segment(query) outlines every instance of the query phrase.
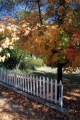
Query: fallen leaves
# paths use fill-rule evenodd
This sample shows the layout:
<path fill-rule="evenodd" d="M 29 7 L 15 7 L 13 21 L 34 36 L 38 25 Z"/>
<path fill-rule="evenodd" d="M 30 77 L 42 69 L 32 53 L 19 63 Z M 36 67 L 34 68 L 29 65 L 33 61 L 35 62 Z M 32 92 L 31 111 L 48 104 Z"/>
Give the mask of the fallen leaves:
<path fill-rule="evenodd" d="M 67 90 L 65 87 L 64 90 L 64 108 L 68 109 L 68 113 L 64 114 L 52 109 L 50 109 L 50 108 L 38 103 L 37 101 L 34 101 L 23 96 L 4 87 L 0 86 L 0 120 L 79 120 L 80 118 L 80 90 L 79 88 L 74 86 L 74 84 L 72 88 L 72 84 L 68 84 L 70 85 L 68 87 L 66 83 Z M 70 92 L 68 88 L 70 87 Z"/>

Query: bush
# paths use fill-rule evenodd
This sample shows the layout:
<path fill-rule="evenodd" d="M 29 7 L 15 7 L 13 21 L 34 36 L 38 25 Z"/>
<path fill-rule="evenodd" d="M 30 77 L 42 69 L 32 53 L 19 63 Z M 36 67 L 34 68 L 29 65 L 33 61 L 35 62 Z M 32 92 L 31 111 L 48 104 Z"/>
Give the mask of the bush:
<path fill-rule="evenodd" d="M 28 58 L 26 59 L 21 60 L 20 65 L 20 69 L 23 70 L 29 70 L 27 69 L 32 70 L 30 69 L 35 70 L 36 67 L 41 67 L 43 64 L 43 60 L 39 59 Z"/>
<path fill-rule="evenodd" d="M 10 50 L 10 49 L 5 50 L 10 53 L 10 57 L 6 58 L 5 61 L 0 63 L 0 67 L 4 67 L 8 69 L 12 69 L 16 68 L 19 64 L 20 63 L 20 59 L 23 57 L 22 52 L 17 46 L 14 46 L 14 49 Z"/>

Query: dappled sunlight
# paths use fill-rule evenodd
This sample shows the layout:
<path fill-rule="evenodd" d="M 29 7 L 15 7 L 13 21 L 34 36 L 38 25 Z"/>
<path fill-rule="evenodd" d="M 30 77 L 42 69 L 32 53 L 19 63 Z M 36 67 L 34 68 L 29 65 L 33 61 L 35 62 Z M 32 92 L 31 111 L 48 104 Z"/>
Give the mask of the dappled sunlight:
<path fill-rule="evenodd" d="M 67 90 L 66 93 L 66 95 L 64 95 L 64 98 L 68 100 L 74 100 L 75 101 L 80 99 L 80 89 L 76 89 L 78 88 L 74 89 L 73 89 L 70 91 Z"/>
<path fill-rule="evenodd" d="M 48 114 L 52 114 L 50 115 L 53 116 L 55 111 L 51 109 L 50 108 L 38 103 L 39 102 L 34 101 L 23 96 L 4 87 L 0 86 L 0 99 L 1 97 L 3 101 L 3 102 L 2 106 L 0 103 L 0 117 L 5 120 L 15 120 L 13 119 L 18 120 L 18 119 L 21 120 L 27 120 L 25 119 L 30 120 L 34 120 L 41 119 L 46 120 L 45 116 L 46 117 Z M 60 115 L 59 112 L 57 112 L 55 113 Z M 6 101 L 5 99 L 6 97 Z M 1 102 L 1 99 L 0 100 Z"/>
<path fill-rule="evenodd" d="M 1 97 L 0 101 L 4 100 L 3 101 L 1 105 L 0 103 L 0 117 L 4 118 L 4 120 L 15 120 L 13 119 L 19 120 L 17 119 L 21 120 L 25 120 L 27 119 L 30 120 L 28 119 L 35 120 L 41 119 L 44 120 L 49 120 L 49 119 L 51 120 L 52 118 L 56 119 L 57 117 L 61 118 L 62 116 L 63 120 L 64 120 L 65 117 L 65 120 L 72 119 L 76 117 L 80 118 L 80 111 L 79 113 L 80 109 L 79 107 L 80 105 L 80 85 L 79 78 L 80 78 L 78 74 L 74 74 L 70 75 L 66 74 L 63 74 L 63 81 L 64 89 L 63 93 L 64 91 L 63 102 L 63 107 L 67 109 L 68 111 L 68 113 L 66 115 L 64 114 L 61 115 L 61 113 L 53 109 L 50 109 L 50 108 L 38 103 L 38 102 L 27 98 L 15 92 L 4 87 L 0 86 L 0 99 Z M 36 72 L 35 70 L 34 74 L 36 75 L 48 77 L 55 79 L 57 78 L 57 74 L 55 73 L 43 71 L 38 71 Z"/>
<path fill-rule="evenodd" d="M 57 68 L 53 68 L 45 66 L 35 69 L 38 71 L 42 71 L 48 73 L 46 72 L 50 73 L 48 72 L 53 73 L 57 73 Z"/>

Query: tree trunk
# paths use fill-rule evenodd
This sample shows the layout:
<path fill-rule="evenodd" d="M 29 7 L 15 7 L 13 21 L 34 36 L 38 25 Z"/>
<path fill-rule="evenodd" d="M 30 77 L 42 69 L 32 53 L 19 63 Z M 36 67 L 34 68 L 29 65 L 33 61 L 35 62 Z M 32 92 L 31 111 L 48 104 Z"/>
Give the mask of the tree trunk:
<path fill-rule="evenodd" d="M 41 15 L 40 4 L 40 0 L 37 0 L 38 7 L 39 17 L 41 26 L 43 24 Z"/>
<path fill-rule="evenodd" d="M 61 80 L 62 82 L 62 66 L 59 62 L 58 64 L 57 75 L 57 83 L 61 82 L 59 81 Z M 57 98 L 59 101 L 59 85 L 57 88 Z"/>
<path fill-rule="evenodd" d="M 62 64 L 58 63 L 57 76 L 57 82 L 59 83 L 61 79 L 62 82 Z"/>

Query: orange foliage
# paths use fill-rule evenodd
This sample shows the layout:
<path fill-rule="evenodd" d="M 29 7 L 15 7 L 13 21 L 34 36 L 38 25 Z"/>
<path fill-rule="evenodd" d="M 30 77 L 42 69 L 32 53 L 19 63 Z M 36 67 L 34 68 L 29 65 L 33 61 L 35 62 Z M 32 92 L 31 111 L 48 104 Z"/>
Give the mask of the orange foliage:
<path fill-rule="evenodd" d="M 20 41 L 18 44 L 21 49 L 27 49 L 28 52 L 37 56 L 38 57 L 43 57 L 45 63 L 51 65 L 52 67 L 58 65 L 56 64 L 60 63 L 65 66 L 64 67 L 66 71 L 71 71 L 77 67 L 80 67 L 80 35 L 79 20 L 79 13 L 74 11 L 72 8 L 67 8 L 67 11 L 65 11 L 65 5 L 61 5 L 58 9 L 57 7 L 57 11 L 59 11 L 62 18 L 64 18 L 64 20 L 62 24 L 60 26 L 52 24 L 48 24 L 40 25 L 39 22 L 39 17 L 37 12 L 35 10 L 34 15 L 36 16 L 36 20 L 35 17 L 32 15 L 34 14 L 28 15 L 22 20 L 18 21 L 17 22 L 18 29 L 16 30 L 15 28 L 16 23 L 12 19 L 12 23 L 10 27 L 9 25 L 7 30 L 7 28 L 5 28 L 5 31 L 7 31 L 8 32 L 4 32 L 4 28 L 5 27 L 2 23 L 2 27 L 0 29 L 0 33 L 4 36 L 3 32 L 4 33 L 7 35 L 8 34 L 12 35 L 10 37 L 10 41 L 16 42 L 16 38 L 18 39 L 19 36 Z M 54 5 L 58 3 L 58 1 L 54 0 L 54 3 L 53 0 L 48 0 L 48 3 Z M 73 1 L 71 0 L 65 0 L 66 2 L 65 4 L 71 3 Z M 3 44 L 1 45 L 5 47 L 4 44 L 0 43 Z M 65 15 L 65 16 L 62 15 L 66 14 Z M 9 17 L 8 20 L 10 20 Z M 13 25 L 14 23 L 15 23 L 15 25 Z M 75 1 L 77 4 L 76 0 Z M 0 51 L 2 50 L 1 48 Z M 14 31 L 14 35 L 13 33 Z M 2 42 L 4 43 L 4 41 Z"/>
<path fill-rule="evenodd" d="M 50 65 L 52 66 L 56 66 L 58 62 L 62 64 L 67 64 L 64 67 L 67 72 L 70 68 L 70 71 L 73 71 L 75 68 L 80 66 L 80 61 L 77 62 L 78 59 L 80 59 L 80 48 L 78 47 L 74 38 L 75 37 L 75 33 L 73 36 L 73 33 L 74 29 L 71 34 L 67 34 L 67 32 L 65 32 L 65 30 L 63 26 L 59 27 L 57 26 L 47 25 L 43 25 L 41 26 L 39 25 L 37 26 L 31 30 L 30 31 L 29 30 L 30 34 L 28 33 L 28 38 L 26 39 L 24 34 L 22 35 L 23 37 L 23 41 L 21 41 L 20 47 L 26 48 L 29 53 L 34 54 L 38 57 L 42 56 L 44 60 L 45 63 Z M 69 33 L 69 28 L 67 28 L 68 30 Z M 68 67 L 69 69 L 66 68 Z"/>

